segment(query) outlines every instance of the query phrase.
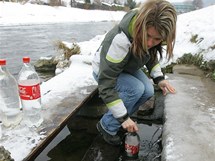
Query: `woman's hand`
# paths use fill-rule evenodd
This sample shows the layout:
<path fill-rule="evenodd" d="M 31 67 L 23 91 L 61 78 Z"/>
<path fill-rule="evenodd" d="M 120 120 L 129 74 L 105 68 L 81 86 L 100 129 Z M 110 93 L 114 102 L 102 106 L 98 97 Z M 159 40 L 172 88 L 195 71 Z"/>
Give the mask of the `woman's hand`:
<path fill-rule="evenodd" d="M 171 93 L 175 93 L 176 92 L 175 88 L 171 85 L 170 84 L 167 80 L 163 80 L 159 82 L 158 85 L 161 89 L 163 91 L 163 95 L 166 95 L 169 91 Z"/>
<path fill-rule="evenodd" d="M 122 123 L 122 127 L 128 131 L 129 132 L 134 132 L 138 131 L 138 128 L 135 122 L 129 117 L 127 120 Z"/>

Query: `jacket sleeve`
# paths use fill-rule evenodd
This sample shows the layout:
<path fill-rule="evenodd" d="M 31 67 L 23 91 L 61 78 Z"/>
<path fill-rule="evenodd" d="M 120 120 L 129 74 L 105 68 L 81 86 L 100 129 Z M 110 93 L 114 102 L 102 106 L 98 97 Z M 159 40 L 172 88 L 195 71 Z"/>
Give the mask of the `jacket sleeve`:
<path fill-rule="evenodd" d="M 115 118 L 119 118 L 124 116 L 127 114 L 127 110 L 124 105 L 123 101 L 120 98 L 116 89 L 115 89 L 118 77 L 123 70 L 126 63 L 128 59 L 128 53 L 130 45 L 130 43 L 123 31 L 115 36 L 111 42 L 112 43 L 103 41 L 103 45 L 100 57 L 100 65 L 98 77 L 98 85 L 99 93 L 101 97 Z"/>
<path fill-rule="evenodd" d="M 154 83 L 157 84 L 162 80 L 163 80 L 165 79 L 163 73 L 162 73 L 160 65 L 157 58 L 154 59 L 156 60 L 149 60 L 146 65 L 146 66 L 149 71 L 149 73 L 152 78 Z"/>

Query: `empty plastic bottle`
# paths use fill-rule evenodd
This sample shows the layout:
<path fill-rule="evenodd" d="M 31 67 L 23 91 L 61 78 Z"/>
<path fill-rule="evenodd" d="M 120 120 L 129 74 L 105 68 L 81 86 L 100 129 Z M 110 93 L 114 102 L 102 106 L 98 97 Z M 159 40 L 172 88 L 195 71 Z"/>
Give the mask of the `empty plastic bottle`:
<path fill-rule="evenodd" d="M 40 79 L 37 73 L 34 68 L 30 63 L 30 58 L 28 57 L 24 57 L 23 60 L 23 65 L 21 71 L 19 72 L 18 79 L 19 93 L 23 110 L 24 116 L 24 122 L 27 126 L 31 127 L 35 126 L 36 127 L 40 126 L 43 121 L 43 119 L 41 113 L 41 102 L 40 83 Z"/>
<path fill-rule="evenodd" d="M 125 141 L 125 159 L 128 160 L 137 160 L 138 158 L 139 149 L 140 145 L 140 139 L 139 135 L 135 132 L 129 132 L 126 134 Z"/>
<path fill-rule="evenodd" d="M 1 125 L 2 127 L 2 122 L 0 120 L 0 141 L 2 137 L 2 128 Z"/>
<path fill-rule="evenodd" d="M 6 60 L 4 59 L 0 59 L 0 116 L 1 114 L 0 119 L 1 120 L 3 125 L 7 127 L 12 127 L 18 125 L 22 119 L 22 113 L 20 109 L 20 101 L 18 91 L 18 85 L 16 79 L 10 73 L 7 69 L 6 66 Z"/>

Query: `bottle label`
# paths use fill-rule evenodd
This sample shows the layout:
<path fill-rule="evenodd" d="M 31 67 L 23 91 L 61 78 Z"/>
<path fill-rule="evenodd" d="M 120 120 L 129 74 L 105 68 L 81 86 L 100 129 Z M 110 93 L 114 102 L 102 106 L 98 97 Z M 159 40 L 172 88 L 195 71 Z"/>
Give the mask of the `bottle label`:
<path fill-rule="evenodd" d="M 38 84 L 30 86 L 17 85 L 19 86 L 19 90 L 20 98 L 23 100 L 32 100 L 37 99 L 41 97 L 40 91 L 40 87 L 39 82 Z"/>
<path fill-rule="evenodd" d="M 125 150 L 127 154 L 127 155 L 131 156 L 136 155 L 139 153 L 139 144 L 135 146 L 134 145 L 130 145 L 125 143 Z"/>

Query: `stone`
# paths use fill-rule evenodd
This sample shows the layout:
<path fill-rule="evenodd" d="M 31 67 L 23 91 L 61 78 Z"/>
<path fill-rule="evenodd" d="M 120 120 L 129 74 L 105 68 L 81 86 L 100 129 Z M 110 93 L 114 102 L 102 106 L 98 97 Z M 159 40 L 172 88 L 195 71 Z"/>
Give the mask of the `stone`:
<path fill-rule="evenodd" d="M 14 161 L 14 160 L 10 155 L 11 153 L 2 146 L 0 146 L 0 161 Z"/>
<path fill-rule="evenodd" d="M 41 72 L 55 72 L 56 67 L 57 63 L 58 62 L 54 61 L 54 57 L 48 57 L 46 58 L 42 58 L 37 61 L 36 62 L 34 65 L 36 71 Z"/>

